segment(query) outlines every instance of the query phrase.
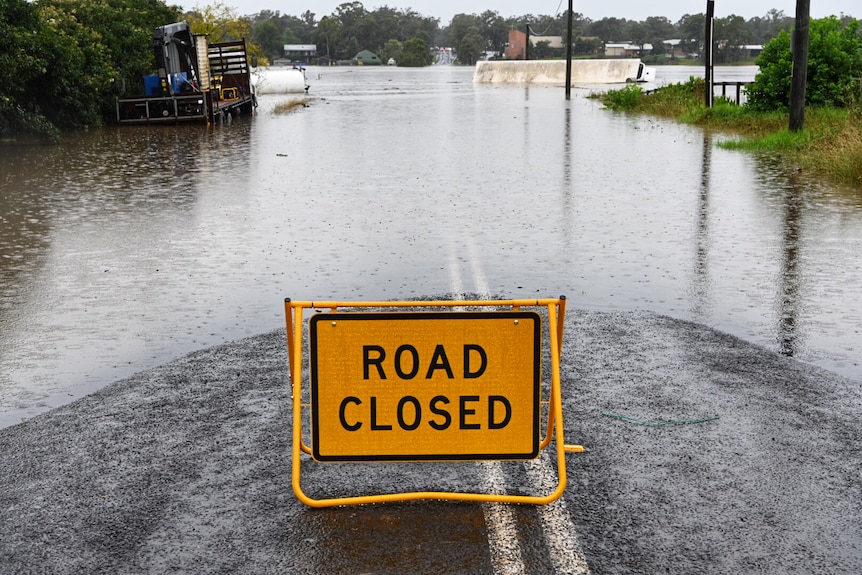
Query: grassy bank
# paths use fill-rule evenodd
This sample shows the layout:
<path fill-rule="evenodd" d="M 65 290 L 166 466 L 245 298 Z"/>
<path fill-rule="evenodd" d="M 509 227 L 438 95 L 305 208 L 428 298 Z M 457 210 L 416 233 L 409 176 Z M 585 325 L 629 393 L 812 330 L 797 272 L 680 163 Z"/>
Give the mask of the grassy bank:
<path fill-rule="evenodd" d="M 837 183 L 862 186 L 862 109 L 858 104 L 848 108 L 806 108 L 804 129 L 798 132 L 788 131 L 789 117 L 787 113 L 768 113 L 756 112 L 717 97 L 711 109 L 704 106 L 706 84 L 703 79 L 692 78 L 687 83 L 670 85 L 648 94 L 635 84 L 622 89 L 596 95 L 609 109 L 660 116 L 722 132 L 734 136 L 719 144 L 723 148 L 753 151 L 775 155 L 790 165 Z"/>

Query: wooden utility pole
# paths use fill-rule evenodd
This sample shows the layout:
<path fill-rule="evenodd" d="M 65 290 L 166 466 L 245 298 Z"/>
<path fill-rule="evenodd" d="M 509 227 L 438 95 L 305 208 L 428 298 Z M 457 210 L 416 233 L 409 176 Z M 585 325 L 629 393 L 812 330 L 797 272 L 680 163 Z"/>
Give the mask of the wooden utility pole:
<path fill-rule="evenodd" d="M 525 60 L 529 60 L 530 58 L 530 27 L 528 23 L 526 26 L 526 32 L 525 55 Z"/>
<path fill-rule="evenodd" d="M 706 85 L 705 96 L 705 104 L 708 109 L 713 106 L 713 86 L 714 82 L 713 49 L 714 15 L 714 10 L 715 4 L 714 0 L 708 0 L 706 10 L 705 24 L 703 53 L 705 65 L 705 81 Z"/>
<path fill-rule="evenodd" d="M 803 129 L 805 108 L 805 97 L 807 74 L 807 67 L 809 48 L 809 40 L 810 0 L 797 0 L 796 9 L 795 31 L 792 37 L 791 47 L 793 55 L 790 102 L 789 130 L 794 132 Z"/>
<path fill-rule="evenodd" d="M 568 0 L 568 7 L 567 40 L 566 63 L 565 96 L 566 100 L 571 100 L 571 85 L 572 63 L 573 19 L 573 0 Z"/>

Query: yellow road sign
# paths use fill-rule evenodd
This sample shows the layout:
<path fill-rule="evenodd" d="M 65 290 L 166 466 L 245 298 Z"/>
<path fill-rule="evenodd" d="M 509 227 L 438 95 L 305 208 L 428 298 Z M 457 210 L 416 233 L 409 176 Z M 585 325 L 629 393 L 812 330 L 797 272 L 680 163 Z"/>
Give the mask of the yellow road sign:
<path fill-rule="evenodd" d="M 540 444 L 541 318 L 534 312 L 501 312 L 331 313 L 312 316 L 309 327 L 312 454 L 316 460 L 333 462 L 348 461 L 533 459 L 538 455 Z"/>

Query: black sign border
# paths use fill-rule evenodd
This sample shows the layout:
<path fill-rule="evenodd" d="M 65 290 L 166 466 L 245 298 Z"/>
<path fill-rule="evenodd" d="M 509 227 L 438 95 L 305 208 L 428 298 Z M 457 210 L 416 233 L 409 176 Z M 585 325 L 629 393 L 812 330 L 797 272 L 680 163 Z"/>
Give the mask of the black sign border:
<path fill-rule="evenodd" d="M 348 462 L 427 461 L 471 461 L 494 460 L 531 460 L 538 457 L 540 448 L 541 422 L 540 418 L 542 377 L 541 372 L 542 323 L 540 314 L 533 311 L 505 311 L 471 312 L 451 311 L 447 312 L 354 312 L 320 313 L 309 318 L 309 365 L 310 379 L 312 456 L 316 461 L 337 463 Z M 319 381 L 318 376 L 317 323 L 322 322 L 362 320 L 455 320 L 502 319 L 532 320 L 534 334 L 533 405 L 533 443 L 530 453 L 498 454 L 436 454 L 344 455 L 320 455 L 317 439 L 319 435 L 319 418 L 317 410 Z"/>

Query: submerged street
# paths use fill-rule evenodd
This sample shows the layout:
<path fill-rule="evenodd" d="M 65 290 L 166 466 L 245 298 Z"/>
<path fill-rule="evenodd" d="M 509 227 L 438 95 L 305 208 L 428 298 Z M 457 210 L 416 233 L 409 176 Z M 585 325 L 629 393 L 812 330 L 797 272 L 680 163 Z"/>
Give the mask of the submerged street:
<path fill-rule="evenodd" d="M 441 66 L 428 69 L 309 69 L 311 103 L 287 115 L 274 113 L 279 97 L 263 98 L 256 114 L 218 127 L 125 127 L 75 135 L 53 149 L 12 149 L 0 162 L 0 499 L 0 570 L 15 573 L 275 572 L 282 573 L 630 573 L 859 572 L 862 568 L 860 456 L 862 281 L 862 204 L 857 191 L 833 187 L 771 160 L 716 147 L 724 136 L 662 120 L 609 113 L 579 87 L 569 103 L 556 88 L 474 85 L 469 69 Z M 560 297 L 568 298 L 561 373 L 566 442 L 587 447 L 587 452 L 566 454 L 568 485 L 562 498 L 548 507 L 430 501 L 314 510 L 296 501 L 291 488 L 291 408 L 283 301 Z M 321 464 L 302 456 L 302 487 L 316 498 L 434 488 L 542 495 L 556 484 L 556 444 L 534 461 Z M 690 69 L 658 71 L 685 80 Z"/>

